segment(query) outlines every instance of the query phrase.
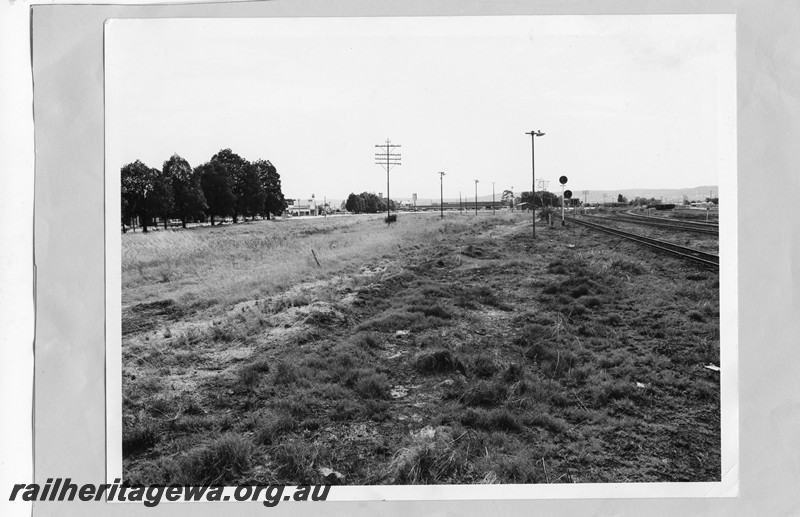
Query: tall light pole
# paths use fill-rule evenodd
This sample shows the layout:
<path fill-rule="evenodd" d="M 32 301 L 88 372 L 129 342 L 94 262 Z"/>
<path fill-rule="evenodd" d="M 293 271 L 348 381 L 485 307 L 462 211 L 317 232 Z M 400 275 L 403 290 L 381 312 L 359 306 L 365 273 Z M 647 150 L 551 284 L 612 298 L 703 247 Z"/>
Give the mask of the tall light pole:
<path fill-rule="evenodd" d="M 530 131 L 525 134 L 531 135 L 532 153 L 532 181 L 531 202 L 533 203 L 532 214 L 532 236 L 535 241 L 535 168 L 534 147 L 534 143 L 535 137 L 540 137 L 546 134 L 538 130 L 534 131 Z"/>
<path fill-rule="evenodd" d="M 475 213 L 476 217 L 478 213 L 477 191 L 477 185 L 479 182 L 480 181 L 476 179 L 474 180 L 475 184 Z"/>
<path fill-rule="evenodd" d="M 446 173 L 442 171 L 439 172 L 440 176 L 440 218 L 443 219 L 443 177 Z"/>

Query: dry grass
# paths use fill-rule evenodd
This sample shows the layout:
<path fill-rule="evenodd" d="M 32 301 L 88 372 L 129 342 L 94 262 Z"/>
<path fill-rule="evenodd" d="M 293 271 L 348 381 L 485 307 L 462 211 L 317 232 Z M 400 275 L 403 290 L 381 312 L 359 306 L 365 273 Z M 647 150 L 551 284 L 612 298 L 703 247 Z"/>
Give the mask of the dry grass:
<path fill-rule="evenodd" d="M 702 367 L 719 359 L 718 276 L 579 228 L 543 229 L 533 250 L 529 238 L 529 214 L 505 214 L 472 216 L 402 215 L 389 227 L 380 216 L 257 222 L 226 227 L 123 235 L 123 350 L 124 476 L 132 482 L 318 483 L 335 470 L 337 482 L 352 484 L 399 483 L 512 483 L 719 480 L 719 375 Z"/>

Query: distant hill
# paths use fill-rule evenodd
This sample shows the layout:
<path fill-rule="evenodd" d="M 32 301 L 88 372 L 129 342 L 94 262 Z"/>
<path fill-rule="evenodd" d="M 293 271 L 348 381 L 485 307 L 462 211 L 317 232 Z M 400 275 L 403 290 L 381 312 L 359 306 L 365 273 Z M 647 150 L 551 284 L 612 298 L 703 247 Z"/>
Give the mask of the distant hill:
<path fill-rule="evenodd" d="M 610 190 L 586 190 L 587 203 L 604 202 L 603 196 L 605 193 L 607 202 L 616 202 L 617 197 L 620 193 L 629 201 L 637 197 L 661 199 L 664 203 L 681 202 L 685 194 L 690 201 L 704 201 L 706 197 L 718 197 L 719 190 L 717 185 L 701 186 L 688 188 L 666 189 L 647 189 L 641 188 Z M 584 191 L 572 189 L 574 198 L 584 199 Z M 491 201 L 491 195 L 478 196 L 479 202 Z M 561 194 L 561 188 L 549 190 L 557 195 Z M 475 197 L 468 197 L 466 201 L 473 202 Z M 498 192 L 495 199 L 499 201 L 500 197 Z M 514 191 L 517 196 L 523 191 Z M 451 198 L 444 201 L 459 201 Z"/>
<path fill-rule="evenodd" d="M 719 193 L 719 188 L 715 185 L 709 186 L 700 186 L 688 188 L 668 189 L 631 189 L 609 190 L 591 190 L 587 191 L 587 202 L 591 203 L 598 202 L 602 202 L 604 193 L 609 202 L 616 202 L 618 194 L 622 194 L 629 201 L 638 197 L 659 199 L 665 203 L 678 202 L 682 202 L 684 194 L 691 201 L 703 201 L 708 197 L 718 197 Z M 578 191 L 573 191 L 573 196 L 584 199 L 584 192 L 580 190 Z"/>

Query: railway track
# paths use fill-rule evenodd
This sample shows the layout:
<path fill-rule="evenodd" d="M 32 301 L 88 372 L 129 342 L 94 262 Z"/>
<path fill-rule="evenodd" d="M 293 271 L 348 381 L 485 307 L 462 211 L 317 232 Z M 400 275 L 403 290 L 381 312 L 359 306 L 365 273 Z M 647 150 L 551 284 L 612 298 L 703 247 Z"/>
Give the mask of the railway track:
<path fill-rule="evenodd" d="M 669 220 L 662 218 L 624 213 L 626 214 L 617 214 L 607 218 L 598 216 L 584 216 L 587 217 L 592 217 L 599 220 L 602 219 L 656 227 L 705 234 L 718 235 L 719 230 L 717 225 L 705 225 L 705 223 L 699 223 Z"/>
<path fill-rule="evenodd" d="M 719 256 L 656 239 L 641 236 L 604 225 L 573 217 L 566 217 L 569 221 L 589 228 L 630 240 L 645 245 L 651 248 L 683 258 L 712 269 L 719 269 Z"/>
<path fill-rule="evenodd" d="M 623 215 L 645 220 L 654 220 L 660 222 L 665 222 L 680 224 L 702 228 L 718 229 L 719 225 L 715 222 L 695 221 L 684 219 L 678 219 L 646 215 L 630 210 L 626 211 Z"/>

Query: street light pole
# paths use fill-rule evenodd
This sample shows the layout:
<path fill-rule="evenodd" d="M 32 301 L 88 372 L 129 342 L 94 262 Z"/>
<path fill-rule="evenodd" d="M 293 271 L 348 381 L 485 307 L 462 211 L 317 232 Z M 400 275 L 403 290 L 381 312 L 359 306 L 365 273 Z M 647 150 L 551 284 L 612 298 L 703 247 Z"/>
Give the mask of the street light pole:
<path fill-rule="evenodd" d="M 475 213 L 476 217 L 478 213 L 477 191 L 477 185 L 479 181 L 479 180 L 476 179 L 474 180 L 475 184 Z"/>
<path fill-rule="evenodd" d="M 442 171 L 439 172 L 440 176 L 440 218 L 443 219 L 443 177 L 446 173 Z"/>
<path fill-rule="evenodd" d="M 540 137 L 546 134 L 538 130 L 534 131 L 532 131 L 525 133 L 531 135 L 532 163 L 532 180 L 531 203 L 533 204 L 532 213 L 532 236 L 535 241 L 535 169 L 534 146 L 534 141 L 535 137 Z"/>

